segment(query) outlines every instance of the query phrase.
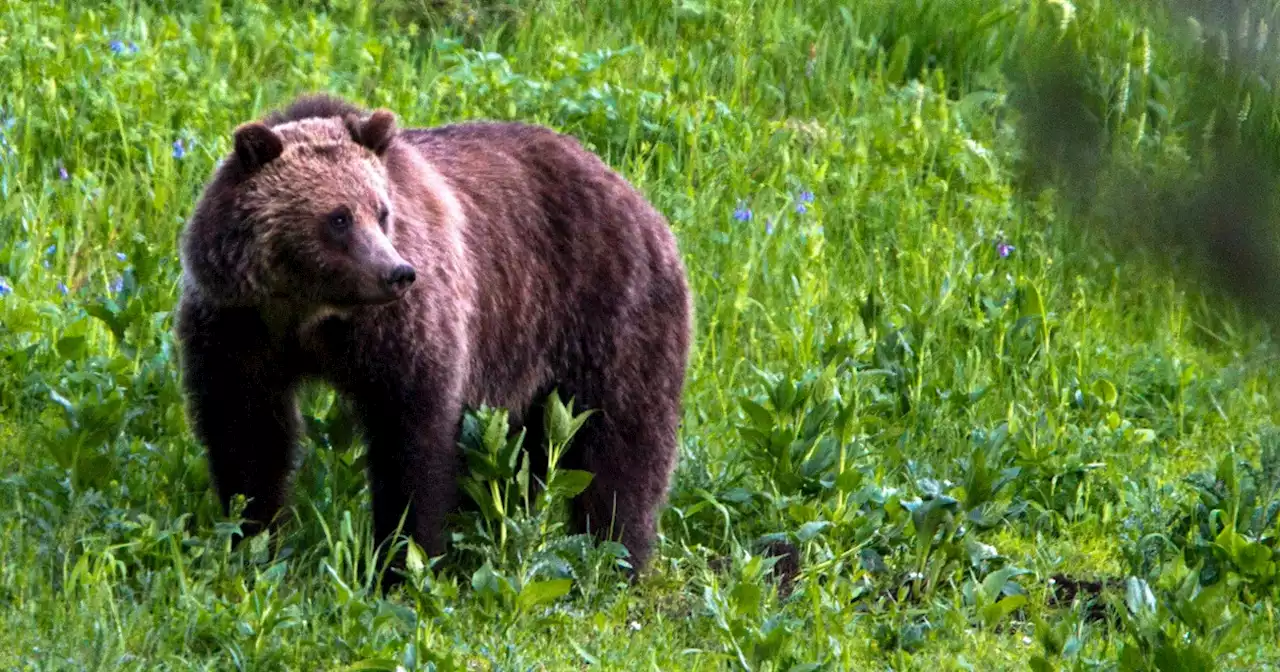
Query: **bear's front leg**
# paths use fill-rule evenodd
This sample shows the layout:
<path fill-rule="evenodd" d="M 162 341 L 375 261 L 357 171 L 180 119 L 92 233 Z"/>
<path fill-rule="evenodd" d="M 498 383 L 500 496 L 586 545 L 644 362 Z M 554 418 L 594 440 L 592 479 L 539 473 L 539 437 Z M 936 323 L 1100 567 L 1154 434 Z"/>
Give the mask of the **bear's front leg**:
<path fill-rule="evenodd" d="M 411 537 L 431 558 L 445 553 L 445 518 L 458 504 L 462 460 L 456 442 L 462 407 L 460 397 L 447 377 L 402 372 L 356 395 L 355 403 L 368 445 L 368 464 L 372 498 L 375 540 L 379 544 L 386 542 L 398 531 Z"/>
<path fill-rule="evenodd" d="M 246 309 L 210 309 L 187 303 L 179 312 L 177 329 L 183 372 L 183 378 L 193 433 L 206 448 L 212 479 L 225 515 L 230 513 L 231 500 L 238 492 L 249 500 L 243 513 L 245 536 L 252 536 L 273 522 L 287 496 L 289 473 L 298 438 L 299 422 L 293 394 L 296 378 L 273 354 L 265 327 L 255 313 Z"/>

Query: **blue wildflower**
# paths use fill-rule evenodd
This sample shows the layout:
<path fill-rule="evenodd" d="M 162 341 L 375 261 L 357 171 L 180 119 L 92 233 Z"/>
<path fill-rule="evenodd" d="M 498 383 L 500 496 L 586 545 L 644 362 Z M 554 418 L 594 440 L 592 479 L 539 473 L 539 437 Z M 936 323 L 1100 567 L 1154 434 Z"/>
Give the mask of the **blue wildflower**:
<path fill-rule="evenodd" d="M 70 292 L 65 284 L 65 283 L 61 281 L 57 283 L 57 288 L 60 293 L 65 296 Z"/>
<path fill-rule="evenodd" d="M 116 39 L 109 42 L 109 48 L 111 52 L 118 55 L 126 53 L 136 53 L 139 51 L 139 47 L 131 40 L 127 45 L 121 40 Z"/>
<path fill-rule="evenodd" d="M 176 139 L 173 144 L 173 157 L 176 159 L 181 159 L 185 155 L 186 151 L 183 141 L 180 139 Z"/>
<path fill-rule="evenodd" d="M 772 218 L 768 218 L 770 219 L 766 219 L 766 223 L 765 228 L 766 235 L 772 235 L 774 228 L 774 222 Z"/>
<path fill-rule="evenodd" d="M 111 293 L 118 294 L 123 290 L 123 276 L 117 276 L 112 282 L 110 286 Z"/>
<path fill-rule="evenodd" d="M 1003 241 L 997 244 L 997 252 L 1001 258 L 1006 258 L 1017 248 Z"/>
<path fill-rule="evenodd" d="M 813 202 L 814 196 L 812 192 L 804 191 L 799 194 L 799 201 L 795 207 L 796 214 L 805 214 L 808 208 L 808 204 Z"/>
<path fill-rule="evenodd" d="M 126 253 L 118 252 L 115 255 L 118 260 L 122 262 L 126 261 L 127 257 Z"/>
<path fill-rule="evenodd" d="M 740 201 L 732 216 L 739 222 L 745 222 L 751 220 L 752 216 L 752 211 L 744 204 L 746 203 Z"/>
<path fill-rule="evenodd" d="M 64 181 L 69 180 L 69 174 L 61 160 L 58 160 L 57 165 L 59 178 Z"/>
<path fill-rule="evenodd" d="M 56 249 L 56 244 L 51 244 L 45 251 L 45 255 L 51 255 L 55 253 Z"/>
<path fill-rule="evenodd" d="M 12 288 L 9 284 L 4 278 L 0 278 L 0 297 L 12 293 Z"/>

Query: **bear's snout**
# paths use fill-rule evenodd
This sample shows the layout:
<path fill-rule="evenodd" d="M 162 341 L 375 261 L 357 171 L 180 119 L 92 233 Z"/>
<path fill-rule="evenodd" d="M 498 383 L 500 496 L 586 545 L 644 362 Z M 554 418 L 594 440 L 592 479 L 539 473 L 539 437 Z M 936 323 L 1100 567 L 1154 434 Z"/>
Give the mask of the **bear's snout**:
<path fill-rule="evenodd" d="M 385 281 L 389 289 L 395 292 L 401 292 L 407 289 L 416 280 L 416 272 L 414 268 L 406 264 L 401 264 L 394 267 L 387 276 Z"/>

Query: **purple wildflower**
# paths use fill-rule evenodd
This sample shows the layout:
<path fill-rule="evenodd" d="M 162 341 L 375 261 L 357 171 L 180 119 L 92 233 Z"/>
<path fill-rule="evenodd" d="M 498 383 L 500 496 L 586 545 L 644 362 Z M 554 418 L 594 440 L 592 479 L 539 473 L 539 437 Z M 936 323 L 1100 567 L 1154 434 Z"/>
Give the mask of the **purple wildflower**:
<path fill-rule="evenodd" d="M 65 296 L 70 292 L 65 284 L 65 283 L 61 281 L 57 283 L 57 288 L 60 293 Z"/>
<path fill-rule="evenodd" d="M 186 154 L 186 150 L 182 139 L 176 139 L 173 144 L 173 157 L 176 159 L 181 159 Z"/>
<path fill-rule="evenodd" d="M 12 288 L 9 284 L 4 278 L 0 278 L 0 297 L 12 293 Z"/>
<path fill-rule="evenodd" d="M 58 173 L 60 179 L 65 181 L 69 180 L 69 174 L 60 158 L 57 163 Z"/>
<path fill-rule="evenodd" d="M 996 247 L 998 253 L 1001 258 L 1007 258 L 1016 248 L 1010 244 L 1002 241 L 1003 242 L 998 243 Z"/>
<path fill-rule="evenodd" d="M 814 201 L 814 196 L 812 192 L 808 191 L 802 191 L 799 195 L 799 201 L 794 210 L 799 214 L 806 214 L 808 207 L 808 205 Z"/>
<path fill-rule="evenodd" d="M 732 216 L 739 222 L 746 222 L 752 219 L 752 211 L 744 204 L 746 203 L 740 201 Z"/>

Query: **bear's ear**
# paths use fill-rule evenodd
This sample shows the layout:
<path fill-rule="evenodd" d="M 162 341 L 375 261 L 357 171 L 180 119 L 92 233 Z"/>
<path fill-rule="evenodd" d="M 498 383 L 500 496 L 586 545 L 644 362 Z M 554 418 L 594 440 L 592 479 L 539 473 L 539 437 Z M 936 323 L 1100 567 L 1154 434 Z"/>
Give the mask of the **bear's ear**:
<path fill-rule="evenodd" d="M 372 112 L 368 117 L 361 119 L 354 116 L 347 117 L 346 122 L 353 140 L 378 155 L 382 155 L 389 146 L 397 133 L 395 114 L 385 109 L 379 109 Z"/>
<path fill-rule="evenodd" d="M 234 134 L 234 150 L 238 161 L 244 170 L 252 172 L 280 156 L 284 149 L 282 139 L 271 129 L 261 123 L 249 123 L 238 127 Z"/>

